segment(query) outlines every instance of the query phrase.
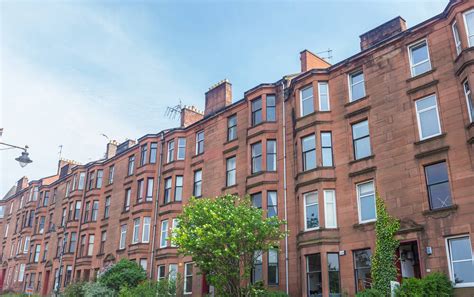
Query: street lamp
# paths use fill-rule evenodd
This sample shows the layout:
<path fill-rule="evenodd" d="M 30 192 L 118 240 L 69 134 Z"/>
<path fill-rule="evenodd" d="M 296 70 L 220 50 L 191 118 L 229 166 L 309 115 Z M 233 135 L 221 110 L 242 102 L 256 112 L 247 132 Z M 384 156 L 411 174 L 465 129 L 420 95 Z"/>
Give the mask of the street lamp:
<path fill-rule="evenodd" d="M 0 142 L 0 145 L 2 145 L 6 146 L 10 148 L 14 148 L 18 149 L 23 150 L 22 155 L 14 159 L 17 161 L 18 161 L 21 167 L 24 167 L 30 163 L 34 162 L 29 158 L 29 154 L 27 151 L 28 147 L 29 148 L 26 144 L 25 147 L 21 147 L 9 144 L 2 142 Z"/>

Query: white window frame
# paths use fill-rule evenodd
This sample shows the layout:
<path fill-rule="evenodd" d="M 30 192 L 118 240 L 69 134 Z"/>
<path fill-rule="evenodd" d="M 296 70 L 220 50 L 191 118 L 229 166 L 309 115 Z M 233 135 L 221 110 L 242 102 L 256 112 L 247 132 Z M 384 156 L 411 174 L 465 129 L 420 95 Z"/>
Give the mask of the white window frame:
<path fill-rule="evenodd" d="M 467 23 L 466 16 L 468 14 L 474 13 L 474 8 L 463 13 L 463 19 L 465 27 L 465 32 L 466 34 L 469 47 L 474 46 L 474 45 L 470 44 L 470 36 L 473 36 L 474 36 L 474 32 L 472 32 L 472 35 L 470 35 L 470 34 Z"/>
<path fill-rule="evenodd" d="M 304 230 L 307 231 L 317 230 L 320 229 L 320 220 L 319 209 L 320 211 L 319 202 L 319 195 L 318 191 L 312 191 L 303 194 L 304 208 Z M 318 207 L 318 214 L 317 212 L 318 218 L 318 227 L 308 228 L 307 225 L 307 206 L 317 205 Z M 316 203 L 311 203 L 313 204 L 308 205 L 306 201 L 308 195 L 312 195 L 310 194 L 315 194 L 316 196 Z"/>
<path fill-rule="evenodd" d="M 25 238 L 23 249 L 23 254 L 27 254 L 28 252 L 30 242 L 30 238 L 31 237 L 27 236 Z M 21 241 L 21 238 L 20 239 Z"/>
<path fill-rule="evenodd" d="M 177 154 L 177 160 L 183 160 L 185 159 L 186 151 L 186 138 L 184 137 L 178 137 L 177 141 L 178 145 Z M 182 150 L 184 151 L 184 155 L 181 159 L 180 154 L 180 150 Z M 181 139 L 183 142 L 183 144 L 181 146 L 180 143 Z"/>
<path fill-rule="evenodd" d="M 184 295 L 188 295 L 192 294 L 192 291 L 186 291 L 187 278 L 188 266 L 189 265 L 193 266 L 193 262 L 187 262 L 189 263 L 184 263 L 184 276 L 183 287 L 183 291 Z M 193 274 L 191 274 L 191 279 L 193 278 Z"/>
<path fill-rule="evenodd" d="M 361 69 L 358 70 L 350 73 L 349 73 L 347 77 L 348 78 L 349 96 L 349 102 L 353 102 L 361 99 L 367 96 L 366 88 L 365 83 L 365 78 L 364 71 Z M 353 99 L 352 88 L 354 85 L 361 84 L 361 82 L 364 86 L 364 96 L 361 97 L 356 99 Z M 352 83 L 352 77 L 358 75 L 358 74 L 362 74 L 363 80 L 360 82 L 353 84 Z"/>
<path fill-rule="evenodd" d="M 174 160 L 174 155 L 175 147 L 174 139 L 169 141 L 168 140 L 167 147 L 167 163 L 173 162 Z"/>
<path fill-rule="evenodd" d="M 21 263 L 23 264 L 20 264 L 19 269 L 18 278 L 18 282 L 23 282 L 24 278 L 25 268 L 25 264 Z"/>
<path fill-rule="evenodd" d="M 312 113 L 315 111 L 314 108 L 314 88 L 312 84 L 311 84 L 304 87 L 300 90 L 300 116 L 303 117 Z M 310 99 L 313 100 L 313 111 L 310 112 L 305 115 L 304 116 L 303 101 Z M 303 91 L 307 90 L 307 89 L 312 88 L 311 97 L 309 97 L 303 98 Z"/>
<path fill-rule="evenodd" d="M 9 231 L 9 223 L 7 223 L 5 229 L 4 237 L 5 239 L 8 235 Z"/>
<path fill-rule="evenodd" d="M 93 234 L 89 234 L 88 240 L 87 253 L 88 256 L 92 256 L 93 255 L 95 240 L 95 235 Z"/>
<path fill-rule="evenodd" d="M 337 228 L 337 214 L 336 197 L 336 193 L 334 189 L 328 189 L 323 191 L 324 201 L 325 224 L 325 228 L 329 229 L 330 228 Z M 331 215 L 335 218 L 334 219 L 335 225 L 329 225 L 328 223 L 330 214 L 328 210 L 328 204 L 332 204 L 333 206 L 333 211 Z M 331 192 L 333 201 L 330 201 L 330 200 L 326 194 L 330 192 Z"/>
<path fill-rule="evenodd" d="M 376 211 L 376 196 L 375 181 L 373 180 L 369 180 L 364 182 L 358 183 L 356 185 L 357 202 L 358 208 L 358 215 L 359 223 L 361 224 L 373 222 L 377 220 L 377 213 L 375 210 L 375 218 L 373 219 L 363 221 L 361 218 L 361 204 L 360 200 L 361 196 L 360 195 L 359 186 L 362 185 L 370 183 L 374 184 L 373 185 L 373 193 L 374 197 L 375 209 Z"/>
<path fill-rule="evenodd" d="M 416 114 L 417 118 L 417 122 L 420 140 L 423 140 L 438 136 L 442 134 L 440 119 L 439 111 L 438 107 L 437 96 L 434 94 L 432 94 L 416 100 L 415 103 Z M 422 137 L 422 133 L 420 117 L 420 113 L 423 112 L 433 109 L 434 108 L 436 111 L 439 132 L 436 134 L 425 137 Z M 433 96 L 435 101 L 435 105 L 436 106 L 423 109 L 424 110 L 418 110 L 418 107 L 417 102 L 428 98 Z"/>
<path fill-rule="evenodd" d="M 448 237 L 445 240 L 446 253 L 448 260 L 448 262 L 449 276 L 455 288 L 470 287 L 474 287 L 474 282 L 466 283 L 461 283 L 455 284 L 454 279 L 454 270 L 452 266 L 453 263 L 451 259 L 451 255 L 450 240 L 453 239 L 462 238 L 466 237 L 469 239 L 471 251 L 471 261 L 473 261 L 474 263 L 474 258 L 471 239 L 469 234 L 465 234 L 461 235 Z M 467 261 L 469 260 L 459 260 L 455 262 L 462 262 Z"/>
<path fill-rule="evenodd" d="M 161 221 L 160 238 L 160 248 L 166 248 L 168 245 L 168 230 L 169 224 L 168 219 Z"/>
<path fill-rule="evenodd" d="M 462 49 L 462 43 L 460 37 L 459 29 L 456 21 L 454 21 L 451 26 L 452 30 L 455 47 L 457 55 L 458 55 L 461 53 Z"/>
<path fill-rule="evenodd" d="M 176 280 L 178 272 L 178 264 L 172 263 L 168 265 L 168 279 L 173 281 Z M 174 275 L 172 272 L 174 270 Z M 173 266 L 174 269 L 172 269 Z"/>
<path fill-rule="evenodd" d="M 469 83 L 468 79 L 465 79 L 462 84 L 463 91 L 465 95 L 467 107 L 470 123 L 473 123 L 474 121 L 474 114 L 472 114 L 470 106 L 469 97 L 469 95 L 473 96 L 472 92 L 471 87 L 469 84 Z M 469 88 L 469 92 L 466 92 L 466 90 L 465 85 L 467 84 Z"/>
<path fill-rule="evenodd" d="M 407 46 L 408 54 L 409 58 L 410 68 L 411 77 L 413 77 L 421 75 L 433 69 L 430 56 L 428 40 L 425 37 L 424 39 L 419 40 Z M 418 64 L 413 64 L 412 59 L 412 48 L 413 48 L 421 44 L 425 42 L 428 57 L 427 58 L 427 59 L 417 63 Z M 415 67 L 426 62 L 427 61 L 428 61 L 430 66 L 430 70 L 428 70 L 422 73 L 418 74 L 415 75 L 413 71 L 414 67 Z"/>
<path fill-rule="evenodd" d="M 150 231 L 151 221 L 151 217 L 144 217 L 143 220 L 142 238 L 142 243 L 149 243 L 150 239 Z"/>
<path fill-rule="evenodd" d="M 125 224 L 123 225 L 121 225 L 120 230 L 119 248 L 119 250 L 121 250 L 125 249 L 126 245 L 126 241 L 127 225 Z"/>
<path fill-rule="evenodd" d="M 320 81 L 322 82 L 318 82 L 318 97 L 319 111 L 329 111 L 331 110 L 330 105 L 329 89 L 329 85 L 328 81 Z M 325 94 L 327 99 L 327 103 L 328 109 L 326 110 L 322 110 L 321 101 L 321 85 L 326 85 L 327 93 Z"/>
<path fill-rule="evenodd" d="M 178 226 L 178 220 L 177 218 L 173 218 L 172 220 L 171 231 L 172 234 L 174 234 L 173 231 L 174 233 L 174 229 Z M 171 242 L 170 246 L 173 247 L 177 247 L 176 245 Z"/>
<path fill-rule="evenodd" d="M 135 244 L 139 242 L 139 235 L 141 219 L 139 218 L 135 218 L 133 221 L 133 229 L 132 240 L 132 244 Z"/>
<path fill-rule="evenodd" d="M 158 281 L 163 280 L 166 278 L 166 266 L 164 265 L 159 265 L 157 269 L 157 279 Z M 164 273 L 164 277 L 161 277 L 160 275 L 160 271 L 163 267 Z"/>

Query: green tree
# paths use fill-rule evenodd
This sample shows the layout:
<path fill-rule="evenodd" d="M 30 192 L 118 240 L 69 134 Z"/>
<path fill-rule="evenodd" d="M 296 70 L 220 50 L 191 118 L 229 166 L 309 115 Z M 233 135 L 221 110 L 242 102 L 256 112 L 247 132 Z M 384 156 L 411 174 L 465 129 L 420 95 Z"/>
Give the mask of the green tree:
<path fill-rule="evenodd" d="M 397 269 L 395 265 L 396 261 L 396 250 L 399 246 L 399 242 L 395 237 L 395 233 L 400 229 L 400 224 L 398 220 L 390 216 L 387 211 L 384 200 L 377 194 L 376 197 L 376 206 L 377 220 L 375 224 L 376 242 L 375 251 L 372 260 L 372 269 L 371 274 L 373 282 L 372 288 L 379 292 L 384 296 L 388 296 L 390 293 L 390 281 L 395 281 L 397 277 Z"/>
<path fill-rule="evenodd" d="M 132 288 L 136 287 L 138 284 L 146 279 L 146 273 L 140 265 L 133 261 L 126 259 L 122 259 L 115 264 L 102 274 L 98 277 L 98 282 L 115 291 L 118 292 L 122 286 L 126 286 Z"/>
<path fill-rule="evenodd" d="M 181 254 L 192 256 L 193 260 L 205 276 L 208 283 L 214 286 L 219 296 L 240 296 L 245 295 L 243 286 L 249 279 L 250 273 L 257 253 L 266 251 L 277 246 L 286 233 L 280 227 L 286 223 L 276 217 L 264 218 L 263 210 L 253 207 L 249 197 L 240 198 L 234 195 L 224 195 L 214 199 L 204 198 L 191 198 L 189 203 L 184 208 L 182 214 L 178 216 L 178 227 L 173 231 L 172 240 L 178 247 Z"/>

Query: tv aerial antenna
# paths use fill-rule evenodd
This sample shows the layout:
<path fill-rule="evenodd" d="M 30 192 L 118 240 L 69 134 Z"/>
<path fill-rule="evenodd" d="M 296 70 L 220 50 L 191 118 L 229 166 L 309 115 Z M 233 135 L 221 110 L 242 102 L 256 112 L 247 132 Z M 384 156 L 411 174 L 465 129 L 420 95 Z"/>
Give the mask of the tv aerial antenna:
<path fill-rule="evenodd" d="M 179 100 L 179 104 L 174 106 L 167 106 L 165 113 L 165 116 L 170 119 L 175 120 L 176 118 L 180 119 L 181 111 L 184 106 L 182 104 L 181 100 Z"/>
<path fill-rule="evenodd" d="M 332 53 L 332 49 L 329 48 L 325 51 L 318 52 L 316 53 L 318 56 L 321 55 L 320 57 L 325 60 L 327 61 L 331 61 L 332 57 L 333 59 Z M 322 55 L 323 54 L 325 55 Z"/>

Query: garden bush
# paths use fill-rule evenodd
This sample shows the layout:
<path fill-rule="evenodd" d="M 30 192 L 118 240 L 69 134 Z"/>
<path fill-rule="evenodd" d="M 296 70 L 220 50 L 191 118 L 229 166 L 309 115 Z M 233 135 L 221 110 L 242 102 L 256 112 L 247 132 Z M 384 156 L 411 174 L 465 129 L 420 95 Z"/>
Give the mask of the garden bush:
<path fill-rule="evenodd" d="M 365 290 L 356 294 L 356 297 L 380 297 L 384 295 L 379 291 L 378 290 L 373 288 L 368 288 L 370 289 L 365 289 Z"/>
<path fill-rule="evenodd" d="M 138 284 L 146 280 L 146 273 L 141 266 L 136 263 L 136 262 L 125 259 L 122 259 L 111 267 L 106 271 L 99 276 L 98 282 L 113 290 L 118 293 L 123 285 L 130 288 L 135 288 Z"/>
<path fill-rule="evenodd" d="M 176 287 L 176 281 L 172 280 L 168 281 L 169 280 L 161 280 L 157 282 L 151 281 L 146 281 L 133 288 L 126 287 L 124 286 L 121 288 L 118 297 L 145 297 L 168 296 L 177 296 Z"/>
<path fill-rule="evenodd" d="M 412 278 L 404 279 L 399 289 L 397 290 L 396 295 L 398 297 L 414 297 L 437 296 L 441 297 L 448 296 L 453 296 L 453 287 L 451 282 L 445 274 L 437 272 L 428 275 L 421 279 Z"/>
<path fill-rule="evenodd" d="M 74 282 L 76 283 L 72 283 L 67 286 L 64 291 L 63 294 L 64 297 L 84 297 L 84 287 L 85 283 L 83 282 Z"/>
<path fill-rule="evenodd" d="M 113 297 L 117 296 L 116 292 L 115 291 L 100 283 L 96 282 L 92 283 L 88 283 L 84 284 L 83 288 L 84 292 L 84 297 L 95 297 L 99 296 L 104 297 Z"/>

